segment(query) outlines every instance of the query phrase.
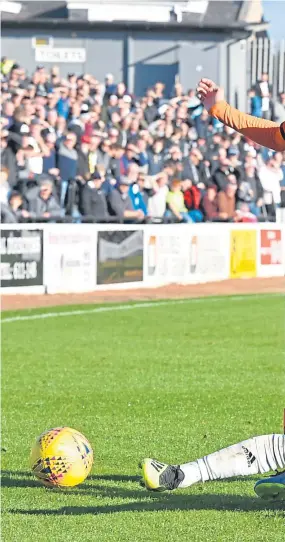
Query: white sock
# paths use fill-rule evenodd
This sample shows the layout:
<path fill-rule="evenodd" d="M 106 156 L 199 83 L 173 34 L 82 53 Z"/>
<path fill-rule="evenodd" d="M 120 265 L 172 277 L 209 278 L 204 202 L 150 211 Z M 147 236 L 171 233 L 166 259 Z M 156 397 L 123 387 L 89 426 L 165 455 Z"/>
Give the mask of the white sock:
<path fill-rule="evenodd" d="M 179 487 L 184 488 L 192 485 L 197 482 L 229 478 L 235 476 L 243 476 L 267 472 L 285 466 L 285 435 L 281 434 L 271 434 L 269 435 L 257 436 L 220 450 L 195 461 L 181 465 L 179 465 L 185 476 Z"/>

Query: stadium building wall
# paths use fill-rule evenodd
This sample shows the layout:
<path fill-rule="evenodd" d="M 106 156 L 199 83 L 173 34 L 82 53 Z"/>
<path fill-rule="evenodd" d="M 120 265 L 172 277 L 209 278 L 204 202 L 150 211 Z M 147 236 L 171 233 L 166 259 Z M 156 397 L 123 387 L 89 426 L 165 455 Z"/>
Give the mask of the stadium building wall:
<path fill-rule="evenodd" d="M 117 81 L 123 80 L 127 83 L 129 90 L 139 96 L 143 95 L 146 89 L 158 80 L 165 82 L 167 94 L 171 92 L 176 78 L 178 77 L 185 89 L 194 88 L 202 75 L 212 78 L 224 85 L 229 98 L 234 98 L 241 109 L 246 110 L 246 60 L 244 40 L 234 39 L 231 33 L 197 29 L 192 29 L 180 31 L 168 29 L 152 30 L 142 30 L 131 28 L 106 30 L 99 27 L 77 30 L 67 27 L 60 28 L 51 26 L 15 27 L 2 25 L 2 55 L 13 59 L 31 73 L 39 63 L 49 68 L 56 64 L 60 65 L 63 76 L 70 72 L 81 74 L 85 72 L 94 74 L 102 82 L 107 71 L 113 73 Z M 47 49 L 63 49 L 67 51 L 68 61 L 59 61 L 51 55 L 51 60 L 46 61 Z M 35 47 L 37 37 L 46 39 L 47 47 Z M 72 61 L 72 52 L 79 48 L 82 54 L 76 56 L 76 62 Z"/>

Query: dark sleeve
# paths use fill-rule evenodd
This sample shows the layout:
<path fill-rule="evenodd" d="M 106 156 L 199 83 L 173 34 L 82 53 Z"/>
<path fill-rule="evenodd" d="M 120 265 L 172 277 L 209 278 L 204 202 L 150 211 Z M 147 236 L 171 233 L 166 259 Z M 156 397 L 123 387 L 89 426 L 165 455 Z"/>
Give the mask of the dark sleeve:
<path fill-rule="evenodd" d="M 91 197 L 90 191 L 88 186 L 85 186 L 82 192 L 82 197 L 81 204 L 83 215 L 87 216 L 92 214 Z"/>
<path fill-rule="evenodd" d="M 111 209 L 116 216 L 120 219 L 124 219 L 124 211 L 123 206 L 118 193 L 116 189 L 112 190 L 109 196 L 109 202 Z"/>
<path fill-rule="evenodd" d="M 262 184 L 258 175 L 257 173 L 255 177 L 256 181 L 256 189 L 257 199 L 263 198 L 264 194 L 264 192 Z"/>
<path fill-rule="evenodd" d="M 225 176 L 222 172 L 218 171 L 215 171 L 213 174 L 212 178 L 214 183 L 217 187 L 219 190 L 223 190 L 225 186 L 226 182 Z"/>
<path fill-rule="evenodd" d="M 52 216 L 58 216 L 60 213 L 60 206 L 55 197 L 52 197 L 49 203 L 49 207 L 48 211 L 51 215 Z"/>

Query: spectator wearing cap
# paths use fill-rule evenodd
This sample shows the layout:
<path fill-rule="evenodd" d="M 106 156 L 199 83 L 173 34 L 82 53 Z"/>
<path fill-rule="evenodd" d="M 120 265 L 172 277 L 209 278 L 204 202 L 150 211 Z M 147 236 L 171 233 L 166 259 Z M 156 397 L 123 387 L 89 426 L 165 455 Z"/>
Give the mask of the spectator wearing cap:
<path fill-rule="evenodd" d="M 7 129 L 2 129 L 0 136 L 0 157 L 1 165 L 7 169 L 8 173 L 8 182 L 11 188 L 13 188 L 17 181 L 17 164 L 15 154 L 12 149 L 8 145 L 8 139 L 9 133 Z"/>
<path fill-rule="evenodd" d="M 59 204 L 52 192 L 53 190 L 53 182 L 47 177 L 40 180 L 40 187 L 38 193 L 33 197 L 28 200 L 28 211 L 31 217 L 39 219 L 54 219 L 57 217 L 59 217 L 61 212 Z"/>
<path fill-rule="evenodd" d="M 129 194 L 129 180 L 122 176 L 116 188 L 110 192 L 108 200 L 109 202 L 109 209 L 112 215 L 118 217 L 120 221 L 133 222 L 142 221 L 144 218 L 144 212 L 140 209 L 135 210 L 132 199 Z"/>
<path fill-rule="evenodd" d="M 78 161 L 78 154 L 75 148 L 76 142 L 76 135 L 72 132 L 67 132 L 65 139 L 60 145 L 57 156 L 57 166 L 59 170 L 59 174 L 62 182 L 61 185 L 61 194 L 60 201 L 62 206 L 63 206 L 68 185 L 68 181 L 75 178 L 77 173 Z"/>
<path fill-rule="evenodd" d="M 172 181 L 171 188 L 167 196 L 167 205 L 168 209 L 166 212 L 166 217 L 172 220 L 180 222 L 193 222 L 189 214 L 184 202 L 184 197 L 183 193 L 181 189 L 181 182 L 178 178 Z"/>
<path fill-rule="evenodd" d="M 107 221 L 109 217 L 106 198 L 104 191 L 102 190 L 102 186 L 103 180 L 100 175 L 99 172 L 95 171 L 90 180 L 87 182 L 82 191 L 82 196 L 81 209 L 83 216 L 91 217 L 98 222 L 103 221 Z"/>

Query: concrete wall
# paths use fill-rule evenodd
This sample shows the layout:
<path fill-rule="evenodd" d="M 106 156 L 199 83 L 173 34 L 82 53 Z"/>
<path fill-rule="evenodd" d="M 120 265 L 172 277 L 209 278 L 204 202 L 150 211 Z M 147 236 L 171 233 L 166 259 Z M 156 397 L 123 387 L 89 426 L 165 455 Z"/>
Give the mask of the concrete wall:
<path fill-rule="evenodd" d="M 18 28 L 14 30 L 2 28 L 2 56 L 7 56 L 14 59 L 31 72 L 36 66 L 35 51 L 32 47 L 32 37 L 52 35 L 54 47 L 71 48 L 82 47 L 86 49 L 86 62 L 82 64 L 74 63 L 70 64 L 60 63 L 61 72 L 64 76 L 69 72 L 81 73 L 86 72 L 94 74 L 99 80 L 103 80 L 106 73 L 111 71 L 115 76 L 116 80 L 125 80 L 128 84 L 129 89 L 137 95 L 142 95 L 147 88 L 159 80 L 165 83 L 167 94 L 171 91 L 177 75 L 186 89 L 195 87 L 200 77 L 205 76 L 212 78 L 224 85 L 227 92 L 229 84 L 231 88 L 229 94 L 231 98 L 236 91 L 242 96 L 246 91 L 246 67 L 242 62 L 243 55 L 238 44 L 231 46 L 228 54 L 229 37 L 225 34 L 198 31 L 183 33 L 162 31 L 158 32 L 149 31 L 123 30 L 108 31 L 102 30 L 82 30 L 74 32 L 67 29 L 53 29 L 53 31 L 25 29 Z M 46 63 L 46 67 L 50 68 L 52 64 Z"/>

